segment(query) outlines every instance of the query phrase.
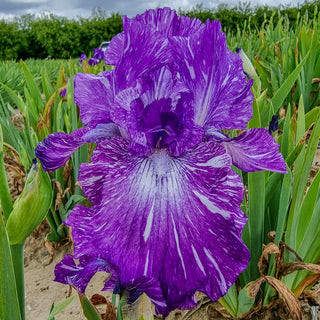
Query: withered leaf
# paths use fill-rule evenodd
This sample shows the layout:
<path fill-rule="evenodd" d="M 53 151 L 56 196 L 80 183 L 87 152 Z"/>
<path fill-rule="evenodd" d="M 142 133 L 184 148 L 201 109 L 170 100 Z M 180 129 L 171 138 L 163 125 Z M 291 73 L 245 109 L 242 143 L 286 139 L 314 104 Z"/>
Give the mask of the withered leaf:
<path fill-rule="evenodd" d="M 111 302 L 106 300 L 106 313 L 102 314 L 102 319 L 105 320 L 116 320 L 116 310 L 114 306 Z"/>
<path fill-rule="evenodd" d="M 283 276 L 287 275 L 294 272 L 294 271 L 301 270 L 307 270 L 316 273 L 320 273 L 320 265 L 313 264 L 309 263 L 301 262 L 292 262 L 284 264 L 283 264 L 280 270 L 280 274 Z"/>
<path fill-rule="evenodd" d="M 288 289 L 288 287 L 279 280 L 271 276 L 264 276 L 265 280 L 267 281 L 269 285 L 273 287 L 281 296 L 293 319 L 294 320 L 302 320 L 302 312 L 300 304 L 298 300 L 293 293 L 293 292 Z"/>
<path fill-rule="evenodd" d="M 253 298 L 255 298 L 257 295 L 259 291 L 261 284 L 265 281 L 264 277 L 261 277 L 256 280 L 251 282 L 247 285 L 248 293 L 249 296 Z"/>
<path fill-rule="evenodd" d="M 301 281 L 297 287 L 294 292 L 294 295 L 298 298 L 302 293 L 305 289 L 311 286 L 312 286 L 320 280 L 320 274 L 318 273 L 314 274 L 311 274 L 306 277 Z"/>
<path fill-rule="evenodd" d="M 264 249 L 260 258 L 258 262 L 258 267 L 261 274 L 262 275 L 264 274 L 269 264 L 269 255 L 274 254 L 279 254 L 280 252 L 279 247 L 275 244 L 271 242 L 268 245 L 264 246 Z"/>
<path fill-rule="evenodd" d="M 92 304 L 95 305 L 102 305 L 107 303 L 107 301 L 105 297 L 99 294 L 93 294 L 90 300 L 91 300 Z"/>

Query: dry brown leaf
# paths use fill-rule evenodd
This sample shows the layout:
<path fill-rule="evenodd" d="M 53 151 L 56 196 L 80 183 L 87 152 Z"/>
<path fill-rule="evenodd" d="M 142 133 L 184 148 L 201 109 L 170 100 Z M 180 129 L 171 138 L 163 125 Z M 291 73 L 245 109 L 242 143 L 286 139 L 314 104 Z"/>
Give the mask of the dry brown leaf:
<path fill-rule="evenodd" d="M 90 300 L 91 301 L 93 305 L 102 305 L 107 303 L 107 301 L 105 297 L 99 294 L 93 294 Z"/>
<path fill-rule="evenodd" d="M 314 274 L 309 275 L 302 280 L 297 287 L 294 292 L 294 295 L 298 298 L 306 288 L 312 286 L 320 280 L 320 274 L 318 273 Z"/>
<path fill-rule="evenodd" d="M 269 255 L 274 254 L 279 254 L 280 252 L 278 246 L 271 242 L 268 245 L 264 246 L 264 249 L 260 258 L 258 262 L 258 267 L 261 275 L 264 275 L 266 269 L 268 268 L 269 264 Z"/>
<path fill-rule="evenodd" d="M 309 263 L 301 262 L 291 262 L 282 265 L 280 272 L 281 275 L 284 276 L 294 272 L 294 271 L 301 270 L 305 270 L 310 271 L 316 273 L 320 273 L 320 265 L 313 264 Z"/>
<path fill-rule="evenodd" d="M 294 320 L 302 320 L 302 312 L 301 307 L 298 300 L 293 293 L 293 292 L 288 289 L 288 287 L 279 280 L 271 276 L 264 276 L 265 280 L 267 281 L 269 285 L 273 287 L 281 296 L 293 319 Z"/>
<path fill-rule="evenodd" d="M 265 281 L 264 277 L 261 277 L 256 280 L 251 282 L 247 285 L 248 291 L 249 296 L 253 298 L 255 298 L 257 295 L 259 291 L 261 284 Z"/>
<path fill-rule="evenodd" d="M 106 300 L 106 313 L 105 313 L 101 315 L 103 320 L 116 320 L 116 310 L 112 303 L 111 302 Z"/>
<path fill-rule="evenodd" d="M 51 243 L 47 240 L 45 242 L 45 246 L 51 257 L 55 256 L 54 255 L 55 250 L 54 249 Z"/>

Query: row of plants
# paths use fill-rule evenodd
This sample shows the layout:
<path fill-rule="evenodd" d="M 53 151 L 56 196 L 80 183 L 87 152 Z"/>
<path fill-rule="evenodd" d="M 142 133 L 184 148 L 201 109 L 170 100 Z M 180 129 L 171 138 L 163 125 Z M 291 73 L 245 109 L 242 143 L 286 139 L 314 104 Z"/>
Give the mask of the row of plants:
<path fill-rule="evenodd" d="M 39 17 L 29 14 L 21 16 L 9 21 L 4 20 L 0 20 L 0 60 L 36 58 L 43 59 L 49 56 L 62 59 L 76 58 L 82 53 L 88 54 L 102 42 L 110 39 L 122 30 L 122 23 L 121 16 L 116 13 L 110 15 L 101 9 L 97 7 L 89 18 L 68 19 L 64 17 L 56 16 L 52 14 Z M 301 16 L 308 14 L 312 20 L 316 16 L 315 7 L 319 5 L 320 1 L 316 0 L 311 2 L 307 1 L 298 7 L 284 6 L 277 8 L 265 6 L 258 6 L 254 8 L 244 1 L 234 8 L 221 3 L 217 8 L 209 9 L 201 6 L 197 6 L 188 11 L 180 10 L 180 14 L 197 18 L 204 22 L 208 19 L 213 20 L 219 20 L 226 32 L 237 32 L 238 28 L 243 29 L 250 20 L 251 32 L 256 33 L 264 23 L 272 17 L 275 22 L 283 16 L 287 16 L 290 27 L 295 27 Z"/>
<path fill-rule="evenodd" d="M 275 15 L 263 23 L 257 34 L 250 30 L 254 27 L 249 23 L 233 32 L 226 33 L 229 48 L 233 50 L 242 46 L 245 70 L 254 80 L 253 90 L 254 96 L 253 117 L 249 123 L 248 128 L 267 128 L 274 115 L 279 115 L 279 123 L 272 131 L 287 165 L 288 174 L 261 172 L 246 173 L 238 170 L 248 190 L 241 209 L 248 215 L 248 223 L 243 234 L 243 238 L 251 253 L 251 260 L 247 269 L 240 275 L 239 280 L 220 301 L 233 317 L 243 318 L 281 296 L 295 320 L 300 318 L 301 311 L 298 299 L 304 290 L 319 280 L 320 267 L 316 264 L 320 257 L 320 199 L 319 195 L 320 179 L 319 171 L 310 184 L 309 175 L 320 136 L 319 84 L 320 72 L 320 57 L 319 50 L 320 34 L 317 9 L 313 20 L 306 15 L 300 17 L 294 28 L 290 28 L 289 17 Z M 73 77 L 78 71 L 98 74 L 107 67 L 102 63 L 90 67 L 85 60 L 82 65 L 71 60 L 62 64 L 56 79 L 48 70 L 48 61 L 43 62 L 40 75 L 24 62 L 19 63 L 23 75 L 21 87 L 14 88 L 3 82 L 1 87 L 0 116 L 3 139 L 3 146 L 0 151 L 11 155 L 26 174 L 32 165 L 36 144 L 52 132 L 69 132 L 81 127 L 78 109 L 73 100 Z M 53 199 L 44 211 L 48 210 L 46 217 L 51 229 L 48 240 L 58 241 L 68 236 L 68 229 L 62 224 L 75 204 L 86 202 L 77 183 L 80 163 L 88 161 L 95 145 L 85 145 L 78 149 L 65 166 L 50 174 L 52 189 Z M 1 242 L 2 261 L 9 261 L 10 251 L 13 258 L 14 270 L 9 262 L 0 269 L 0 277 L 15 272 L 21 275 L 21 248 L 25 239 L 35 226 L 33 222 L 22 235 L 19 226 L 25 218 L 23 211 L 29 212 L 25 207 L 19 211 L 19 198 L 13 208 L 6 180 L 2 171 L 1 201 L 6 223 L 2 226 L 2 232 L 7 232 L 10 240 Z M 17 276 L 17 299 L 20 303 L 20 317 L 24 320 L 23 291 L 23 279 Z M 9 281 L 0 294 L 0 301 L 10 301 L 14 291 L 6 290 L 10 285 Z M 95 314 L 95 310 L 83 295 L 82 304 L 88 314 Z M 5 313 L 4 318 L 18 319 L 14 304 L 6 312 L 12 311 L 11 316 Z M 51 316 L 65 307 L 65 302 L 52 311 Z M 44 216 L 43 212 L 36 220 L 38 224 Z M 98 319 L 97 314 L 88 319 Z M 8 223 L 11 213 L 13 222 Z M 230 136 L 238 135 L 235 130 Z"/>

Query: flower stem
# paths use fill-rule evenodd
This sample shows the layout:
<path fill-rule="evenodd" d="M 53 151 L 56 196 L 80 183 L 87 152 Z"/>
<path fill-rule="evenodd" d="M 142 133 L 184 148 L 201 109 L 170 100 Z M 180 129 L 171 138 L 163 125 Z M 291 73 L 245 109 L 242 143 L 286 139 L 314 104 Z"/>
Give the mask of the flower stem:
<path fill-rule="evenodd" d="M 24 283 L 24 244 L 18 244 L 16 245 L 11 245 L 11 251 L 12 257 L 15 276 L 17 291 L 20 310 L 21 318 L 23 320 L 25 320 L 25 304 Z"/>

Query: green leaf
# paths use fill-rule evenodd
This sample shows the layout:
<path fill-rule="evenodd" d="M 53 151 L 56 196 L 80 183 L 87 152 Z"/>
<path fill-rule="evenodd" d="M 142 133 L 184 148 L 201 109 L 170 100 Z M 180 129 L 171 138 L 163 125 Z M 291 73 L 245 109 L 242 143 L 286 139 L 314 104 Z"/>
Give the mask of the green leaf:
<path fill-rule="evenodd" d="M 301 241 L 307 233 L 307 229 L 310 227 L 312 218 L 315 213 L 314 210 L 316 203 L 318 199 L 320 186 L 320 170 L 313 180 L 307 193 L 303 201 L 300 212 L 301 212 L 300 217 L 298 224 L 297 241 L 297 249 L 299 250 L 300 246 L 305 246 L 305 251 L 310 249 L 310 247 L 306 245 L 305 241 Z M 314 235 L 314 233 L 311 234 Z"/>
<path fill-rule="evenodd" d="M 25 63 L 21 60 L 21 63 L 25 78 L 27 87 L 30 94 L 34 103 L 34 112 L 38 111 L 39 112 L 42 108 L 44 104 L 43 100 L 42 99 L 40 89 L 39 89 L 33 76 L 30 72 Z"/>
<path fill-rule="evenodd" d="M 239 317 L 250 310 L 253 306 L 255 302 L 255 298 L 254 298 L 250 296 L 248 291 L 249 291 L 248 285 L 243 288 L 239 293 L 239 305 L 238 310 L 237 317 Z"/>
<path fill-rule="evenodd" d="M 12 258 L 10 250 L 8 238 L 3 219 L 0 213 L 0 279 L 1 283 L 0 288 L 0 319 L 15 319 L 20 320 L 21 318 L 18 300 L 15 278 L 13 267 Z"/>
<path fill-rule="evenodd" d="M 249 281 L 253 280 L 259 277 L 259 273 L 257 263 L 261 255 L 264 239 L 265 206 L 265 182 L 266 172 L 249 172 L 248 175 L 248 224 L 250 240 L 250 243 L 246 243 L 249 249 L 251 254 L 251 259 L 248 266 L 244 273 L 247 274 L 246 280 Z"/>
<path fill-rule="evenodd" d="M 283 102 L 289 93 L 291 89 L 298 77 L 301 71 L 309 56 L 310 51 L 307 54 L 297 67 L 295 69 L 276 92 L 272 98 L 271 101 L 273 105 L 274 111 L 278 112 Z"/>
<path fill-rule="evenodd" d="M 306 131 L 305 124 L 305 117 L 303 99 L 302 94 L 300 97 L 298 108 L 297 128 L 296 131 L 296 140 L 297 142 L 301 140 L 303 137 Z"/>
<path fill-rule="evenodd" d="M 73 295 L 66 299 L 57 303 L 56 305 L 53 304 L 51 309 L 50 312 L 49 316 L 47 320 L 54 320 L 54 317 L 62 311 L 74 300 L 75 296 L 76 295 Z"/>
<path fill-rule="evenodd" d="M 99 313 L 96 309 L 84 294 L 80 294 L 79 292 L 79 297 L 80 301 L 83 311 L 84 314 L 88 320 L 101 320 L 101 317 Z"/>
<path fill-rule="evenodd" d="M 0 124 L 0 192 L 1 208 L 2 208 L 5 220 L 7 220 L 13 208 L 11 195 L 7 178 L 4 164 L 3 151 L 3 141 L 2 128 Z"/>

